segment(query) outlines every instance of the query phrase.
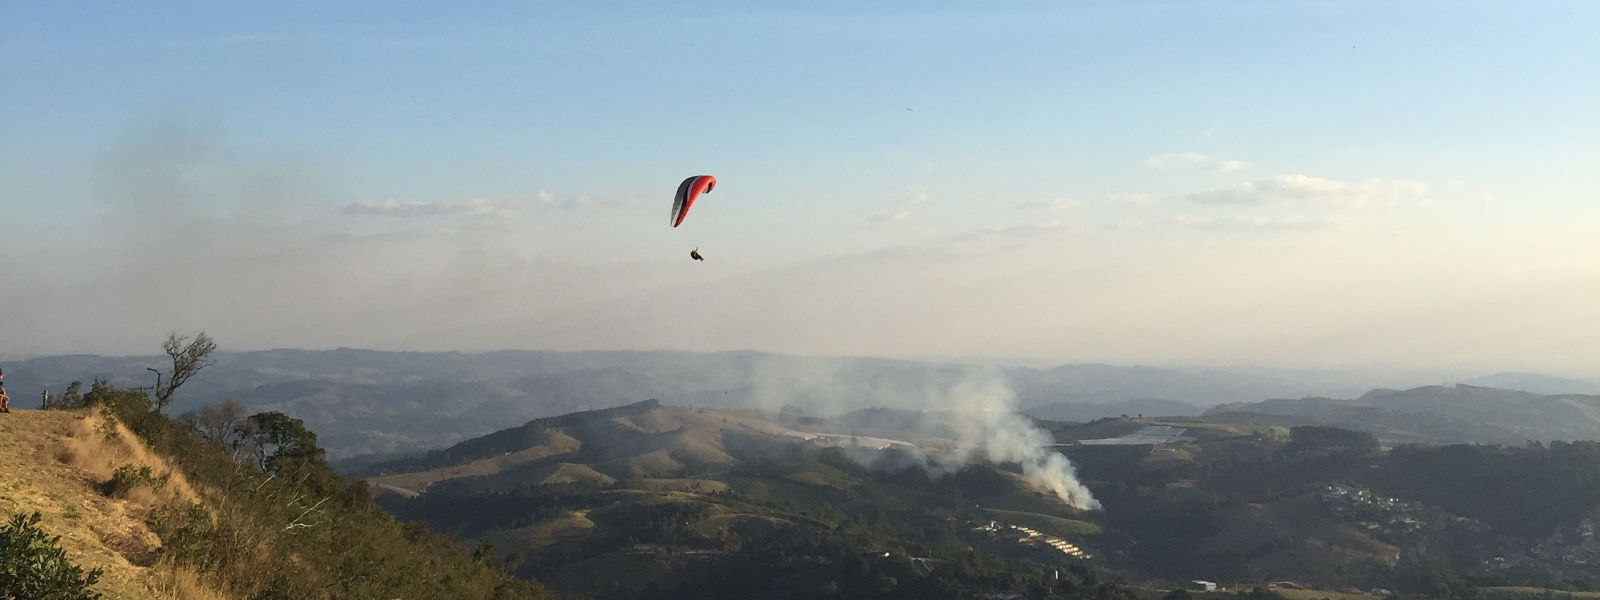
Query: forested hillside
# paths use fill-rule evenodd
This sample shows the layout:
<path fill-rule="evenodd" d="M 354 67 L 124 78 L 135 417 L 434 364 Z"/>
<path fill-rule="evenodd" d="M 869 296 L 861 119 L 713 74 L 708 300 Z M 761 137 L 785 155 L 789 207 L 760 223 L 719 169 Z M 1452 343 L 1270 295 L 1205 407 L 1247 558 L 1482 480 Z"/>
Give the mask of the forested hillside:
<path fill-rule="evenodd" d="M 910 438 L 931 445 L 927 436 L 887 440 L 866 435 L 808 433 L 835 423 L 795 416 L 782 419 L 754 412 L 668 406 L 652 402 L 541 419 L 417 457 L 374 465 L 367 475 L 384 506 L 403 519 L 422 519 L 463 541 L 493 551 L 497 561 L 566 593 L 597 598 L 966 598 L 1017 593 L 1033 597 L 1132 598 L 1136 591 L 1073 545 L 1074 556 L 1051 544 L 1080 544 L 1099 530 L 1082 511 L 1033 486 L 1007 466 L 978 462 L 942 478 L 916 467 Z M 855 423 L 882 427 L 894 419 L 857 417 Z M 1030 528 L 1038 539 L 1020 544 L 1017 526 Z M 882 445 L 903 448 L 867 460 Z"/>
<path fill-rule="evenodd" d="M 820 590 L 843 597 L 953 597 L 1017 593 L 1031 598 L 1163 593 L 1200 578 L 1239 591 L 1274 585 L 1287 596 L 1296 588 L 1435 598 L 1514 597 L 1520 589 L 1593 590 L 1600 562 L 1600 442 L 1386 447 L 1371 433 L 1329 426 L 1222 423 L 1200 418 L 1111 418 L 1083 424 L 1045 423 L 1101 505 L 1098 510 L 1075 510 L 1034 488 L 1007 464 L 975 463 L 954 471 L 924 471 L 917 455 L 943 446 L 926 428 L 905 428 L 934 415 L 882 410 L 858 411 L 837 419 L 645 404 L 540 419 L 444 449 L 375 465 L 367 476 L 382 505 L 404 518 L 423 519 L 467 544 L 490 550 L 502 564 L 568 592 L 596 597 L 786 597 L 779 591 Z M 615 572 L 648 574 L 620 581 Z"/>

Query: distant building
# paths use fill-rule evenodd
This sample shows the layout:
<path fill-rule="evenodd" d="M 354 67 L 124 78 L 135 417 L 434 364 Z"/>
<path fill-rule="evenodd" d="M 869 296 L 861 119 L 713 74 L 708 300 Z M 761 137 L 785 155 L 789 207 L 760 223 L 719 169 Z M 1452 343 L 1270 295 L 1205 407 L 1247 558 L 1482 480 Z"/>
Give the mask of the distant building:
<path fill-rule="evenodd" d="M 1198 579 L 1190 581 L 1191 589 L 1199 591 L 1205 591 L 1212 592 L 1217 591 L 1217 583 Z"/>

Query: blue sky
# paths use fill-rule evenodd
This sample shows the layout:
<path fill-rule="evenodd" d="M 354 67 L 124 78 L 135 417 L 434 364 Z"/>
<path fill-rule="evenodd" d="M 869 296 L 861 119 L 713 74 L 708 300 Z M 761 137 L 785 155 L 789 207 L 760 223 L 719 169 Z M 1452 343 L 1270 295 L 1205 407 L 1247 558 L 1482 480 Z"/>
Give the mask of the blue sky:
<path fill-rule="evenodd" d="M 160 5 L 0 3 L 0 277 L 0 356 L 72 352 L 149 352 L 167 331 L 207 329 L 227 348 L 355 346 L 398 349 L 583 348 L 757 349 L 800 353 L 1136 363 L 1538 370 L 1595 377 L 1600 370 L 1600 110 L 1600 6 L 1590 2 L 1186 2 L 1013 3 L 1008 6 L 834 3 L 794 9 L 682 4 L 164 3 Z M 677 180 L 704 172 L 721 180 L 677 231 L 664 225 Z M 708 262 L 686 259 L 698 245 Z"/>

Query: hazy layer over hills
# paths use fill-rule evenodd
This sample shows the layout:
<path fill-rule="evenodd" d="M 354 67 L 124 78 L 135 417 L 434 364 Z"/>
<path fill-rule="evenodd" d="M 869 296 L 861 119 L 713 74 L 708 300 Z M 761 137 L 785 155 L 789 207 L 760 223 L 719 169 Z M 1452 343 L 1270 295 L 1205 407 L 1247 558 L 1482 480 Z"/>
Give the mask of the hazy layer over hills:
<path fill-rule="evenodd" d="M 1573 394 L 1550 395 L 1466 385 L 1432 386 L 1403 390 L 1376 389 L 1355 399 L 1312 398 L 1282 399 L 1221 405 L 1204 412 L 1205 417 L 1221 421 L 1261 423 L 1330 425 L 1369 432 L 1390 443 L 1487 443 L 1517 445 L 1532 441 L 1600 439 L 1600 396 Z"/>
<path fill-rule="evenodd" d="M 922 391 L 947 389 L 977 373 L 997 374 L 1015 395 L 1015 406 L 1035 416 L 1060 420 L 1086 420 L 1123 414 L 1191 415 L 1218 404 L 1311 396 L 1352 397 L 1378 386 L 1406 387 L 1425 382 L 1393 377 L 1383 381 L 1335 372 L 1190 370 L 1098 365 L 1066 365 L 1048 369 L 983 367 L 971 365 L 860 358 L 799 357 L 753 352 L 697 353 L 667 351 L 637 352 L 390 352 L 344 349 L 324 351 L 281 350 L 219 353 L 216 362 L 184 387 L 171 410 L 174 414 L 229 398 L 256 410 L 278 410 L 304 420 L 335 458 L 437 447 L 540 417 L 626 404 L 653 397 L 669 404 L 715 407 L 798 407 L 812 415 L 840 414 L 865 407 L 920 408 Z M 100 378 L 121 386 L 152 385 L 155 376 L 146 368 L 166 368 L 164 356 L 134 357 L 62 356 L 7 362 L 8 387 L 19 406 L 36 406 L 39 390 L 61 391 L 70 381 Z M 1543 376 L 1505 375 L 1493 379 L 1581 393 L 1597 384 Z"/>

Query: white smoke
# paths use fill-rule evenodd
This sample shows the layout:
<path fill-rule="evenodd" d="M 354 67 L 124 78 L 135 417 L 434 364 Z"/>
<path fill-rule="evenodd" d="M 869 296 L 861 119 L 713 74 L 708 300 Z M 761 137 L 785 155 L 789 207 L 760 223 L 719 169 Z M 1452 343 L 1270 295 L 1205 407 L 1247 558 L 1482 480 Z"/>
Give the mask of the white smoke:
<path fill-rule="evenodd" d="M 817 415 L 836 415 L 866 408 L 884 408 L 918 412 L 922 417 L 907 425 L 925 433 L 953 439 L 956 447 L 943 449 L 921 446 L 908 452 L 915 463 L 935 476 L 949 474 L 977 461 L 1020 464 L 1023 476 L 1036 486 L 1051 491 L 1068 504 L 1079 509 L 1098 509 L 1101 505 L 1076 477 L 1074 467 L 1065 456 L 1046 447 L 1053 442 L 1051 436 L 1016 411 L 1015 395 L 999 371 L 966 366 L 928 367 L 907 363 L 845 359 L 820 359 L 803 365 L 770 363 L 757 366 L 753 388 L 755 403 L 769 410 L 791 405 Z M 877 453 L 849 453 L 855 459 L 870 466 Z"/>

